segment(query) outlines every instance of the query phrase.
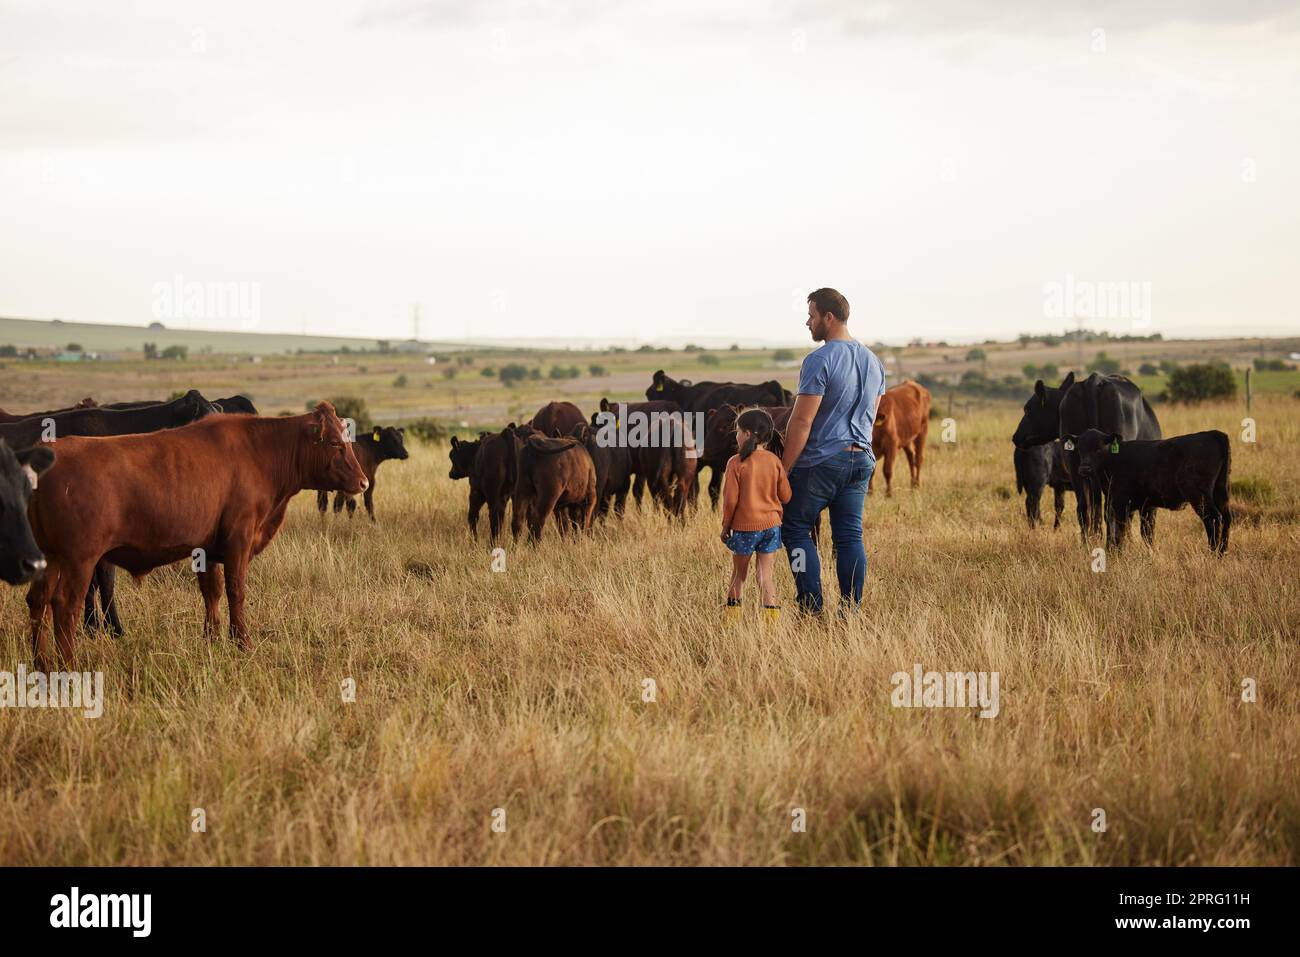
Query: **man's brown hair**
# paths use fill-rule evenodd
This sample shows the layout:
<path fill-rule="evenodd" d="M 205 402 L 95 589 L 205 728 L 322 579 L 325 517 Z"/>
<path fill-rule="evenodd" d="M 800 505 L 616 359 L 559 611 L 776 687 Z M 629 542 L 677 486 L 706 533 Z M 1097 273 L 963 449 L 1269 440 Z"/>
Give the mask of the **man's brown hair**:
<path fill-rule="evenodd" d="M 823 315 L 829 313 L 834 315 L 839 321 L 847 323 L 849 316 L 849 305 L 846 298 L 834 288 L 820 288 L 808 294 L 807 301 L 813 304 L 818 312 Z"/>

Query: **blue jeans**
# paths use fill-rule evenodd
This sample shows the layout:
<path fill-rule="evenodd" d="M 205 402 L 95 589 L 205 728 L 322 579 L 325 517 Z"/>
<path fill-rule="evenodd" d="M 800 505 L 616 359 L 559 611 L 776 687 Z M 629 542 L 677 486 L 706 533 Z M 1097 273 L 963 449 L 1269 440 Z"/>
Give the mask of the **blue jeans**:
<path fill-rule="evenodd" d="M 783 511 L 782 536 L 795 577 L 797 606 L 806 612 L 821 613 L 823 606 L 820 560 L 812 535 L 823 509 L 829 509 L 832 540 L 834 544 L 841 602 L 861 603 L 867 565 L 867 559 L 862 539 L 862 515 L 868 482 L 875 467 L 875 460 L 869 453 L 841 451 L 818 465 L 792 469 L 789 478 L 792 494 Z"/>

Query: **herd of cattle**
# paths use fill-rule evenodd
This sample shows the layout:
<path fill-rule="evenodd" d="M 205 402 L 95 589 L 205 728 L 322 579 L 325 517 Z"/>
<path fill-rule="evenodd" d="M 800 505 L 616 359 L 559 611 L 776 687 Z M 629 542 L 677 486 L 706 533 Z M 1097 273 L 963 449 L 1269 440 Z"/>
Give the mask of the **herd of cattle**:
<path fill-rule="evenodd" d="M 14 585 L 31 582 L 27 596 L 36 665 L 46 671 L 55 660 L 45 625 L 48 610 L 59 657 L 72 668 L 77 621 L 118 634 L 124 631 L 114 603 L 114 567 L 140 577 L 158 567 L 189 558 L 204 602 L 206 633 L 218 631 L 220 594 L 227 595 L 231 636 L 244 647 L 249 643 L 243 602 L 248 564 L 277 535 L 292 496 L 305 489 L 317 490 L 319 510 L 354 511 L 359 493 L 372 520 L 376 469 L 386 460 L 408 458 L 401 429 L 389 427 L 354 437 L 327 401 L 300 416 L 262 417 L 244 396 L 210 401 L 193 389 L 177 399 L 98 405 L 88 398 L 72 408 L 16 415 L 0 410 L 0 579 Z M 573 402 L 549 402 L 528 423 L 450 443 L 451 479 L 469 479 L 468 529 L 476 536 L 480 512 L 487 505 L 491 538 L 502 534 L 508 504 L 515 540 L 527 522 L 529 538 L 538 539 L 551 515 L 562 537 L 612 513 L 621 518 L 629 491 L 640 505 L 647 488 L 653 502 L 678 519 L 698 500 L 700 467 L 710 467 L 709 494 L 715 509 L 727 460 L 737 452 L 733 425 L 741 408 L 763 406 L 783 435 L 794 399 L 775 379 L 759 384 L 677 381 L 659 370 L 646 391 L 646 402 L 601 404 L 589 419 Z M 1038 380 L 1013 438 L 1016 479 L 1031 527 L 1038 523 L 1042 489 L 1053 488 L 1058 527 L 1066 489 L 1074 491 L 1082 535 L 1099 533 L 1105 515 L 1107 543 L 1121 544 L 1131 514 L 1138 512 L 1143 537 L 1153 542 L 1155 509 L 1192 506 L 1204 523 L 1212 552 L 1226 551 L 1231 520 L 1228 498 L 1229 442 L 1218 430 L 1162 440 L 1157 418 L 1135 385 L 1123 377 L 1094 374 L 1077 383 L 1072 373 L 1055 389 Z M 932 401 L 929 391 L 910 380 L 890 388 L 880 399 L 871 440 L 889 495 L 896 455 L 906 455 L 912 487 L 919 487 Z M 682 424 L 681 442 L 611 443 L 601 436 L 612 420 L 636 414 L 663 417 Z"/>

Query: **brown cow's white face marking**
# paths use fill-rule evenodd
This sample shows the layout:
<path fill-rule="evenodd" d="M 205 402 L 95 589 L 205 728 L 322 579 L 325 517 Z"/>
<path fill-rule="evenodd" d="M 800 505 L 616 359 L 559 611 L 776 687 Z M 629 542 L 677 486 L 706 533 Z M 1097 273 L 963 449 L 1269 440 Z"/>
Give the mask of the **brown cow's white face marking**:
<path fill-rule="evenodd" d="M 38 476 L 35 470 L 29 465 L 23 465 L 22 470 L 26 477 L 33 491 L 38 487 Z"/>

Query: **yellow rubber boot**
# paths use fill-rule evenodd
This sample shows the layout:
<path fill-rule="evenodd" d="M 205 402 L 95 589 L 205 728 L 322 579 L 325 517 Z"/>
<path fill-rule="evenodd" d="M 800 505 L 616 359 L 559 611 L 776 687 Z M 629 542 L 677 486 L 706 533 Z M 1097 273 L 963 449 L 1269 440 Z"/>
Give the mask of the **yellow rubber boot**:
<path fill-rule="evenodd" d="M 779 622 L 781 609 L 779 606 L 764 606 L 763 611 L 763 616 L 765 624 L 774 625 Z"/>
<path fill-rule="evenodd" d="M 724 610 L 724 620 L 729 624 L 736 624 L 740 622 L 742 605 L 738 604 L 728 604 Z"/>

